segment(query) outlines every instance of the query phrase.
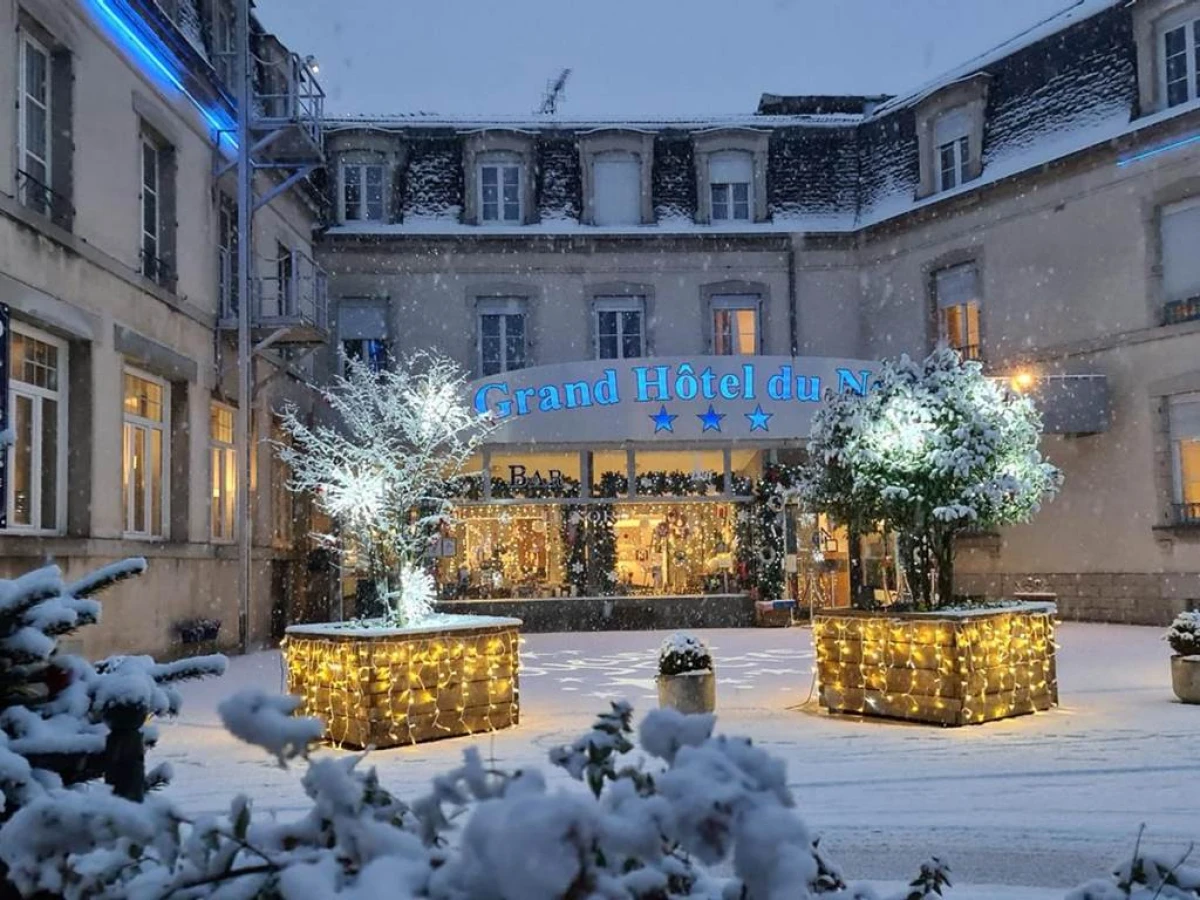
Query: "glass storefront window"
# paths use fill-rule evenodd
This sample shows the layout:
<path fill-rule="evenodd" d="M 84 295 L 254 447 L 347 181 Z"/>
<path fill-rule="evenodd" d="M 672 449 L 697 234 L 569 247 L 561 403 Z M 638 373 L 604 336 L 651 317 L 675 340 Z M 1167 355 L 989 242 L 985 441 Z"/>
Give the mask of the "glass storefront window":
<path fill-rule="evenodd" d="M 731 503 L 614 504 L 615 563 L 618 583 L 623 593 L 657 595 L 721 593 L 736 591 L 734 572 L 734 508 Z"/>
<path fill-rule="evenodd" d="M 513 452 L 509 453 L 493 453 L 490 457 L 490 471 L 492 482 L 492 497 L 496 499 L 550 497 L 574 497 L 580 494 L 580 454 L 576 452 L 544 453 Z"/>
<path fill-rule="evenodd" d="M 620 497 L 628 495 L 627 476 L 627 454 L 623 449 L 613 451 L 596 451 L 592 453 L 591 471 L 592 487 L 592 497 Z"/>
<path fill-rule="evenodd" d="M 702 496 L 720 493 L 724 474 L 724 451 L 717 450 L 637 451 L 635 457 L 636 494 L 643 496 Z"/>

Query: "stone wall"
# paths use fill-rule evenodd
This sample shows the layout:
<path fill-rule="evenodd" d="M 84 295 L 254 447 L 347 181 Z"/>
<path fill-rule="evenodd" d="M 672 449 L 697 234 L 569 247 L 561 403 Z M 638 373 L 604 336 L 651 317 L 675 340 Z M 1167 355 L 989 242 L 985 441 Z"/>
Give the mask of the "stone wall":
<path fill-rule="evenodd" d="M 1200 573 L 1110 573 L 1043 573 L 1035 574 L 991 573 L 987 574 L 961 573 L 956 574 L 956 588 L 960 593 L 985 595 L 990 598 L 1012 597 L 1015 591 L 1034 589 L 1056 593 L 1060 619 L 1165 626 L 1181 611 L 1200 607 Z"/>

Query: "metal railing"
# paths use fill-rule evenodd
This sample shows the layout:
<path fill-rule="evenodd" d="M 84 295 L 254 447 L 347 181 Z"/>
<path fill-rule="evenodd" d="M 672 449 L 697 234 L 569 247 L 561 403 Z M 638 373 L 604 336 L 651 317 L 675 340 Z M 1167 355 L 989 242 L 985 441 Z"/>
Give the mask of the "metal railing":
<path fill-rule="evenodd" d="M 144 276 L 167 290 L 173 290 L 175 283 L 175 272 L 168 262 L 162 258 L 150 254 L 143 248 L 140 252 L 140 271 Z"/>
<path fill-rule="evenodd" d="M 293 251 L 284 264 L 279 266 L 277 275 L 255 278 L 254 303 L 251 308 L 252 325 L 285 325 L 308 324 L 323 330 L 328 327 L 327 275 L 310 257 L 299 251 Z"/>
<path fill-rule="evenodd" d="M 1169 325 L 1191 321 L 1200 320 L 1200 295 L 1165 303 L 1163 309 L 1163 325 Z"/>
<path fill-rule="evenodd" d="M 321 146 L 324 93 L 309 63 L 297 54 L 289 52 L 281 58 L 270 60 L 254 58 L 261 66 L 261 75 L 256 85 L 255 98 L 258 116 L 263 120 L 260 124 L 268 125 L 291 124 L 302 129 L 315 146 Z"/>
<path fill-rule="evenodd" d="M 238 283 L 235 272 L 235 252 L 231 249 L 220 247 L 218 251 L 218 296 L 220 316 L 222 320 L 236 319 L 238 312 Z"/>
<path fill-rule="evenodd" d="M 1196 525 L 1200 526 L 1200 502 L 1192 503 L 1177 503 L 1172 505 L 1174 523 L 1178 525 Z"/>
<path fill-rule="evenodd" d="M 26 171 L 18 169 L 16 186 L 18 199 L 25 207 L 48 218 L 55 224 L 69 231 L 72 229 L 75 210 L 68 199 Z"/>

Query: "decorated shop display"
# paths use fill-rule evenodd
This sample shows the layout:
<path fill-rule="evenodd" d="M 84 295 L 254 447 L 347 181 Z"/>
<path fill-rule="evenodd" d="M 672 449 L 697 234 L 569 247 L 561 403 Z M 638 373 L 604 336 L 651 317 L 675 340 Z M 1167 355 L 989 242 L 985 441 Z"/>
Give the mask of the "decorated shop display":
<path fill-rule="evenodd" d="M 578 596 L 607 596 L 615 593 L 617 586 L 615 559 L 614 515 L 611 505 L 579 505 L 565 506 L 561 529 L 561 536 L 566 564 L 565 579 L 571 594 Z"/>

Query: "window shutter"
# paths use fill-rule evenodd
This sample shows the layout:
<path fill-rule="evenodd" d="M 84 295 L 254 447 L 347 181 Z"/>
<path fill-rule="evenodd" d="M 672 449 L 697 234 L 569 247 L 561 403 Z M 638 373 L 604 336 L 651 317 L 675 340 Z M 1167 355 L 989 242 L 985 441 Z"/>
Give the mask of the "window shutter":
<path fill-rule="evenodd" d="M 710 183 L 718 184 L 733 183 L 753 183 L 753 159 L 750 153 L 742 151 L 724 151 L 711 154 L 709 161 Z"/>
<path fill-rule="evenodd" d="M 1200 254 L 1196 250 L 1200 237 L 1200 202 L 1186 205 L 1164 208 L 1161 220 L 1161 245 L 1164 294 L 1167 300 L 1186 299 L 1200 294 Z"/>
<path fill-rule="evenodd" d="M 935 275 L 935 290 L 938 308 L 941 309 L 979 300 L 978 277 L 976 266 L 972 263 L 959 265 L 940 270 Z"/>
<path fill-rule="evenodd" d="M 595 225 L 636 225 L 641 223 L 641 167 L 639 158 L 632 154 L 612 154 L 597 157 L 593 163 L 593 220 Z"/>
<path fill-rule="evenodd" d="M 389 332 L 387 318 L 388 305 L 386 301 L 351 302 L 343 301 L 338 308 L 339 332 L 342 340 L 366 339 L 375 340 L 387 340 Z"/>
<path fill-rule="evenodd" d="M 971 122 L 970 116 L 965 108 L 960 107 L 949 111 L 936 119 L 934 127 L 934 139 L 935 145 L 939 146 L 969 135 Z"/>
<path fill-rule="evenodd" d="M 1172 440 L 1178 440 L 1188 438 L 1200 438 L 1200 393 L 1191 393 L 1170 398 L 1169 405 L 1170 430 Z"/>

